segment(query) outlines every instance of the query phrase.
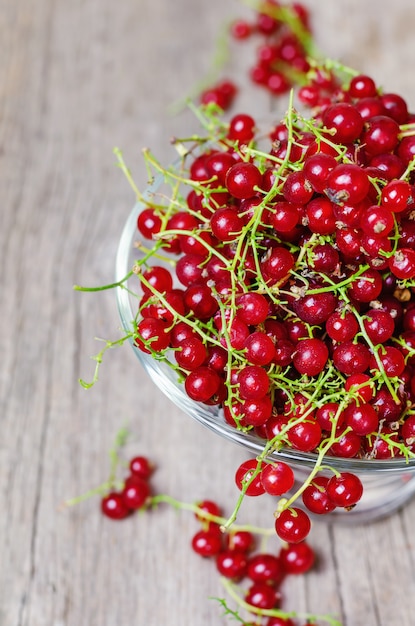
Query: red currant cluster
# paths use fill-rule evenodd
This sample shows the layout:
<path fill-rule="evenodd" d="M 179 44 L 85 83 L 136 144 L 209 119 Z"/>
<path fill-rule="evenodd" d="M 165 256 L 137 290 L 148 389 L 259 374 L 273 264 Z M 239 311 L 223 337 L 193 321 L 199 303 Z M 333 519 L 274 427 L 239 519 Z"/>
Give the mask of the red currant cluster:
<path fill-rule="evenodd" d="M 310 67 L 307 58 L 310 54 L 312 44 L 308 11 L 301 3 L 293 3 L 283 4 L 273 0 L 263 0 L 255 12 L 253 20 L 238 19 L 231 23 L 230 34 L 233 39 L 240 41 L 244 41 L 255 36 L 258 40 L 255 62 L 249 73 L 253 83 L 265 88 L 274 96 L 280 96 L 288 92 L 293 85 L 303 82 Z M 231 106 L 237 91 L 233 81 L 226 80 L 204 90 L 200 97 L 201 104 L 214 103 L 226 111 Z"/>
<path fill-rule="evenodd" d="M 195 516 L 202 524 L 202 529 L 195 534 L 192 540 L 192 549 L 202 557 L 214 559 L 217 570 L 221 576 L 241 585 L 243 581 L 249 583 L 244 592 L 244 602 L 254 610 L 271 610 L 280 607 L 282 597 L 280 589 L 282 583 L 286 576 L 291 574 L 298 575 L 307 572 L 314 563 L 315 557 L 313 549 L 305 542 L 294 544 L 285 544 L 277 554 L 255 550 L 256 538 L 252 532 L 245 530 L 235 530 L 225 534 L 221 532 L 220 523 L 222 512 L 218 505 L 214 502 L 207 500 L 198 503 L 199 512 Z M 271 616 L 265 621 L 264 626 L 294 626 L 293 620 L 281 611 L 281 616 Z"/>
<path fill-rule="evenodd" d="M 297 493 L 289 500 L 285 500 L 281 511 L 277 513 L 275 524 L 276 533 L 282 540 L 293 544 L 301 542 L 307 537 L 311 527 L 311 522 L 306 510 L 316 515 L 321 515 L 333 512 L 337 507 L 349 509 L 355 506 L 362 496 L 363 492 L 363 486 L 358 476 L 349 472 L 335 473 L 331 478 L 324 475 L 310 476 Z M 253 459 L 248 459 L 239 466 L 235 475 L 235 482 L 239 489 L 247 496 L 259 496 L 266 493 L 273 496 L 282 496 L 291 491 L 295 484 L 295 478 L 293 470 L 287 463 L 280 461 L 270 463 Z M 303 509 L 291 506 L 291 502 L 295 501 L 300 492 L 302 497 Z"/>
<path fill-rule="evenodd" d="M 134 512 L 144 507 L 148 502 L 151 495 L 151 487 L 149 483 L 149 479 L 154 467 L 145 456 L 137 456 L 132 458 L 129 464 L 129 473 L 125 480 L 121 490 L 117 491 L 112 490 L 101 499 L 101 510 L 104 515 L 115 520 L 120 520 L 125 518 Z"/>
<path fill-rule="evenodd" d="M 370 77 L 355 74 L 341 90 L 323 85 L 312 115 L 304 118 L 291 106 L 284 121 L 272 128 L 268 150 L 260 149 L 260 136 L 255 120 L 247 114 L 237 114 L 228 122 L 208 118 L 209 137 L 196 142 L 197 154 L 190 147 L 177 173 L 163 169 L 149 156 L 150 160 L 175 186 L 185 178 L 185 191 L 164 206 L 154 200 L 138 215 L 139 233 L 154 242 L 154 246 L 134 268 L 143 288 L 134 335 L 137 348 L 169 363 L 184 381 L 184 390 L 192 400 L 221 407 L 225 422 L 239 429 L 253 431 L 266 442 L 259 463 L 281 446 L 318 454 L 319 464 L 325 455 L 383 459 L 398 456 L 414 456 L 415 406 L 415 191 L 413 183 L 415 128 L 405 100 L 397 94 L 381 93 Z M 175 255 L 174 272 L 150 258 L 163 249 Z M 336 475 L 323 485 L 323 479 L 302 487 L 332 493 L 339 479 Z M 356 486 L 349 479 L 350 501 L 332 498 L 327 506 L 354 506 Z M 278 528 L 286 517 L 303 516 L 289 507 L 277 517 Z M 330 73 L 324 68 L 311 74 L 321 76 Z"/>

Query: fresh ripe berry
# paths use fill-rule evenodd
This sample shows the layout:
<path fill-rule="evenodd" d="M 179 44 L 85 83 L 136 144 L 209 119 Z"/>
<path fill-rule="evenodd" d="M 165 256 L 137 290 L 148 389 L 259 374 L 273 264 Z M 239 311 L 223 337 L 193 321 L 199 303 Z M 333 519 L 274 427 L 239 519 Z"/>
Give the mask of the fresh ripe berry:
<path fill-rule="evenodd" d="M 358 435 L 365 436 L 377 431 L 379 426 L 379 418 L 377 413 L 371 404 L 359 404 L 352 402 L 344 409 L 344 416 L 345 424 L 350 428 Z"/>
<path fill-rule="evenodd" d="M 162 226 L 162 220 L 160 216 L 155 209 L 149 207 L 141 211 L 137 219 L 137 227 L 139 231 L 145 238 L 149 239 L 153 239 L 155 235 L 159 232 Z"/>
<path fill-rule="evenodd" d="M 151 494 L 151 490 L 147 480 L 138 476 L 132 475 L 125 481 L 124 487 L 121 493 L 125 504 L 129 509 L 134 510 L 142 508 Z"/>
<path fill-rule="evenodd" d="M 257 325 L 264 322 L 268 316 L 269 310 L 269 305 L 267 300 L 264 295 L 254 292 L 248 292 L 237 296 L 236 301 L 237 308 L 236 315 L 245 323 L 249 325 Z"/>
<path fill-rule="evenodd" d="M 272 555 L 274 554 L 259 553 L 250 558 L 247 565 L 247 575 L 253 582 L 273 584 L 274 585 L 279 585 L 283 579 L 284 573 L 279 557 Z"/>
<path fill-rule="evenodd" d="M 293 308 L 298 317 L 303 321 L 309 324 L 318 325 L 326 322 L 329 317 L 334 311 L 337 305 L 337 298 L 331 292 L 321 292 L 319 293 L 309 293 L 297 299 L 293 302 Z"/>
<path fill-rule="evenodd" d="M 240 199 L 248 198 L 254 195 L 257 188 L 261 186 L 262 176 L 260 171 L 254 164 L 247 162 L 243 162 L 234 164 L 227 172 L 225 182 L 227 188 L 233 197 Z"/>
<path fill-rule="evenodd" d="M 311 528 L 311 524 L 309 516 L 302 510 L 296 507 L 290 507 L 280 512 L 276 518 L 275 527 L 277 535 L 283 540 L 289 543 L 298 543 L 303 541 L 308 534 Z"/>
<path fill-rule="evenodd" d="M 131 509 L 127 505 L 124 500 L 121 494 L 116 492 L 111 492 L 101 500 L 101 510 L 103 514 L 111 519 L 116 520 L 120 520 L 125 518 L 131 513 Z"/>
<path fill-rule="evenodd" d="M 249 365 L 238 373 L 239 392 L 242 398 L 247 399 L 258 399 L 264 397 L 268 392 L 270 384 L 270 379 L 265 369 L 257 365 Z"/>
<path fill-rule="evenodd" d="M 325 192 L 333 202 L 338 203 L 349 202 L 353 204 L 361 201 L 365 198 L 369 191 L 370 185 L 369 179 L 363 168 L 353 163 L 340 163 L 327 175 Z"/>
<path fill-rule="evenodd" d="M 228 138 L 233 141 L 235 141 L 242 144 L 243 143 L 247 144 L 254 138 L 255 134 L 255 121 L 250 115 L 246 114 L 238 114 L 233 116 L 229 123 Z"/>
<path fill-rule="evenodd" d="M 398 144 L 399 140 L 399 124 L 390 117 L 383 115 L 379 115 L 370 118 L 365 123 L 365 129 L 362 135 L 361 140 L 364 146 L 366 152 L 372 156 L 388 152 L 392 152 Z"/>
<path fill-rule="evenodd" d="M 322 476 L 316 476 L 303 492 L 302 497 L 304 506 L 311 512 L 315 514 L 322 515 L 330 513 L 335 509 L 335 505 L 327 494 L 327 485 L 329 480 L 328 477 Z"/>
<path fill-rule="evenodd" d="M 363 487 L 359 478 L 354 474 L 348 472 L 344 472 L 334 476 L 329 481 L 327 485 L 327 493 L 336 506 L 347 508 L 354 506 L 361 498 L 363 493 Z"/>
<path fill-rule="evenodd" d="M 265 490 L 268 494 L 280 496 L 287 492 L 293 487 L 295 480 L 294 472 L 289 465 L 281 461 L 274 462 L 265 464 L 261 472 L 261 482 Z"/>
<path fill-rule="evenodd" d="M 310 339 L 304 339 L 298 342 L 293 358 L 293 362 L 294 366 L 299 373 L 310 376 L 316 376 L 323 370 L 327 362 L 329 354 L 326 344 L 322 340 L 315 338 Z"/>
<path fill-rule="evenodd" d="M 246 575 L 248 561 L 247 556 L 243 552 L 235 550 L 226 550 L 219 553 L 216 558 L 216 567 L 219 573 L 226 578 L 236 581 L 240 580 Z"/>
<path fill-rule="evenodd" d="M 161 352 L 169 346 L 170 340 L 170 324 L 162 320 L 151 318 L 144 318 L 137 324 L 137 333 L 134 337 L 135 345 L 142 351 L 146 353 L 152 353 L 150 351 Z"/>
<path fill-rule="evenodd" d="M 235 474 L 235 481 L 238 488 L 242 491 L 247 483 L 250 482 L 245 492 L 247 496 L 256 496 L 264 494 L 265 490 L 261 481 L 261 471 L 254 476 L 258 467 L 258 461 L 255 459 L 249 459 L 241 464 L 238 468 Z"/>
<path fill-rule="evenodd" d="M 296 544 L 290 544 L 287 546 L 282 548 L 280 552 L 280 560 L 283 566 L 284 571 L 288 574 L 302 574 L 310 570 L 314 563 L 315 559 L 314 551 L 309 544 L 304 541 Z"/>
<path fill-rule="evenodd" d="M 196 401 L 204 402 L 208 400 L 217 393 L 220 383 L 220 378 L 216 371 L 206 366 L 202 366 L 198 367 L 189 373 L 185 380 L 185 387 L 187 395 L 192 399 Z"/>
<path fill-rule="evenodd" d="M 258 609 L 271 609 L 279 605 L 280 597 L 280 593 L 272 586 L 266 583 L 253 583 L 246 593 L 245 600 L 246 603 Z"/>
<path fill-rule="evenodd" d="M 389 260 L 389 270 L 399 279 L 410 279 L 415 277 L 415 250 L 408 248 L 399 248 Z"/>
<path fill-rule="evenodd" d="M 353 77 L 350 82 L 349 89 L 349 95 L 353 98 L 376 97 L 377 93 L 376 85 L 374 81 L 370 76 L 364 75 L 359 75 Z"/>
<path fill-rule="evenodd" d="M 332 357 L 334 365 L 339 371 L 348 376 L 353 374 L 362 373 L 368 369 L 370 361 L 370 353 L 368 348 L 362 343 L 350 341 L 346 341 L 335 346 Z"/>
<path fill-rule="evenodd" d="M 289 430 L 287 434 L 288 442 L 296 449 L 304 452 L 308 452 L 313 450 L 317 447 L 321 440 L 322 432 L 321 428 L 318 422 L 311 418 L 309 419 L 305 419 L 298 423 L 293 425 Z"/>
<path fill-rule="evenodd" d="M 214 531 L 210 530 L 200 530 L 193 536 L 191 544 L 194 551 L 201 556 L 207 558 L 215 556 L 221 551 L 222 546 L 221 535 Z"/>
<path fill-rule="evenodd" d="M 331 140 L 338 144 L 348 144 L 358 139 L 363 129 L 363 120 L 358 110 L 353 105 L 346 103 L 337 103 L 325 109 L 322 119 L 324 125 L 329 129 L 334 130 Z"/>
<path fill-rule="evenodd" d="M 153 466 L 151 462 L 145 457 L 141 456 L 137 456 L 132 458 L 129 464 L 129 469 L 132 475 L 137 476 L 144 479 L 148 479 L 153 471 Z"/>

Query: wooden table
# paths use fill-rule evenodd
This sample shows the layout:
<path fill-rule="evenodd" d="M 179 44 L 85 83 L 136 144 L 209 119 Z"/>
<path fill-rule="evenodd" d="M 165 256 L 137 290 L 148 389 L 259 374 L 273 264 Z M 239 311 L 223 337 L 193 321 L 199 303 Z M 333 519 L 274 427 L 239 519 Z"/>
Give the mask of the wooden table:
<path fill-rule="evenodd" d="M 194 118 L 187 112 L 172 117 L 168 107 L 192 89 L 210 68 L 216 40 L 226 20 L 252 11 L 234 1 L 190 2 L 82 0 L 0 0 L 0 69 L 1 300 L 0 579 L 0 626 L 107 626 L 216 625 L 227 623 L 215 598 L 224 594 L 212 564 L 194 555 L 188 545 L 198 526 L 192 514 L 165 507 L 115 524 L 101 515 L 97 496 L 69 509 L 61 503 L 104 482 L 109 472 L 109 452 L 117 432 L 124 426 L 131 432 L 124 455 L 148 454 L 157 465 L 152 488 L 189 503 L 204 498 L 216 499 L 229 514 L 237 496 L 232 475 L 246 453 L 191 420 L 157 391 L 127 346 L 107 353 L 96 387 L 86 392 L 78 383 L 78 377 L 91 378 L 95 363 L 88 358 L 102 347 L 93 337 L 115 339 L 121 334 L 114 293 L 83 294 L 72 291 L 73 283 L 97 285 L 112 281 L 118 238 L 135 196 L 115 163 L 113 148 L 119 146 L 139 185 L 147 182 L 140 149 L 148 146 L 167 163 L 172 154 L 168 139 L 195 131 Z M 346 626 L 413 626 L 415 619 L 415 547 L 413 535 L 414 501 L 402 511 L 376 524 L 356 527 L 316 523 L 311 538 L 319 557 L 316 570 L 283 584 L 286 609 L 337 614 Z M 334 3 L 309 2 L 319 45 L 325 53 L 369 73 L 388 91 L 400 91 L 415 108 L 415 83 L 413 79 L 415 6 L 411 0 L 397 0 L 386 9 L 376 0 L 339 0 Z M 245 74 L 251 55 L 250 47 L 232 46 L 229 70 L 245 89 L 239 97 L 238 109 L 263 114 L 270 107 L 267 96 L 250 91 Z M 273 504 L 248 501 L 240 518 L 253 523 L 269 523 Z"/>

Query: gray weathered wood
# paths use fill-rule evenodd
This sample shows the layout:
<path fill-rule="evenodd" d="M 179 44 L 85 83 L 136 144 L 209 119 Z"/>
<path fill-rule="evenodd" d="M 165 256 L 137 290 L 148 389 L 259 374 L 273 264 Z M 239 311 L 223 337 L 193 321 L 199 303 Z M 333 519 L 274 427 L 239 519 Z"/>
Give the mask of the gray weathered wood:
<path fill-rule="evenodd" d="M 68 510 L 60 504 L 102 482 L 108 474 L 108 453 L 116 432 L 126 424 L 133 434 L 125 454 L 146 453 L 159 465 L 154 477 L 154 489 L 190 502 L 206 497 L 217 499 L 229 514 L 237 495 L 232 476 L 245 452 L 194 423 L 155 389 L 127 347 L 107 355 L 97 386 L 87 392 L 78 385 L 77 378 L 92 376 L 93 364 L 88 358 L 100 348 L 94 337 L 116 338 L 120 329 L 113 293 L 81 294 L 72 292 L 73 283 L 102 284 L 112 280 L 117 240 L 134 197 L 114 160 L 112 148 L 119 145 L 139 184 L 145 185 L 145 173 L 139 152 L 144 145 L 170 160 L 169 137 L 194 131 L 194 120 L 185 112 L 173 118 L 167 110 L 207 72 L 218 32 L 225 20 L 249 11 L 237 3 L 146 0 L 117 2 L 106 0 L 0 0 L 0 173 L 2 270 L 0 276 L 1 309 L 0 430 L 0 626 L 123 626 L 151 624 L 214 626 L 225 622 L 217 605 L 208 597 L 222 594 L 212 563 L 202 562 L 188 547 L 197 525 L 192 515 L 165 508 L 116 525 L 101 517 L 96 498 Z M 287 608 L 340 614 L 346 626 L 413 626 L 415 609 L 415 558 L 413 536 L 414 502 L 389 519 L 362 528 L 315 524 L 312 538 L 321 558 L 316 572 L 283 584 Z M 415 108 L 413 27 L 415 10 L 412 0 L 397 0 L 386 9 L 374 0 L 320 3 L 309 1 L 321 50 L 371 73 L 389 91 L 402 91 Z M 247 502 L 240 517 L 269 525 L 273 502 L 265 501 L 259 510 L 258 502 Z M 239 100 L 241 110 L 267 112 L 268 98 L 247 92 Z M 230 65 L 241 78 L 250 55 L 239 46 Z"/>

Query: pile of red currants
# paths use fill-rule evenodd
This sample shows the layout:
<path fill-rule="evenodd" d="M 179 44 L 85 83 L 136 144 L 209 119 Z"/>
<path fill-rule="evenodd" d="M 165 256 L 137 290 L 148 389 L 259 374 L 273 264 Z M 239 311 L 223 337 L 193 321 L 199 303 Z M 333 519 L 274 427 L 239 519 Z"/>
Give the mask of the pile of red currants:
<path fill-rule="evenodd" d="M 252 431 L 264 440 L 264 451 L 240 485 L 245 494 L 258 477 L 268 455 L 284 447 L 317 454 L 316 467 L 298 495 L 307 495 L 309 487 L 326 498 L 326 512 L 336 506 L 353 507 L 361 496 L 361 485 L 346 476 L 351 496 L 335 500 L 333 483 L 343 478 L 335 473 L 332 479 L 317 476 L 324 457 L 379 459 L 415 456 L 415 190 L 414 185 L 415 125 L 404 98 L 397 94 L 381 92 L 371 77 L 355 73 L 345 76 L 325 66 L 310 69 L 308 84 L 299 88 L 297 107 L 291 102 L 285 118 L 264 135 L 251 115 L 235 114 L 227 124 L 211 106 L 204 110 L 209 136 L 193 140 L 176 168 L 162 171 L 174 191 L 168 202 L 155 194 L 138 216 L 139 235 L 154 242 L 134 269 L 142 288 L 133 332 L 136 347 L 175 368 L 187 394 L 193 401 L 221 407 L 225 421 L 240 430 Z M 280 508 L 276 524 L 277 533 L 284 538 L 284 520 L 303 517 L 288 499 Z M 156 260 L 166 253 L 174 270 Z M 311 108 L 311 114 L 298 113 L 303 104 Z"/>

